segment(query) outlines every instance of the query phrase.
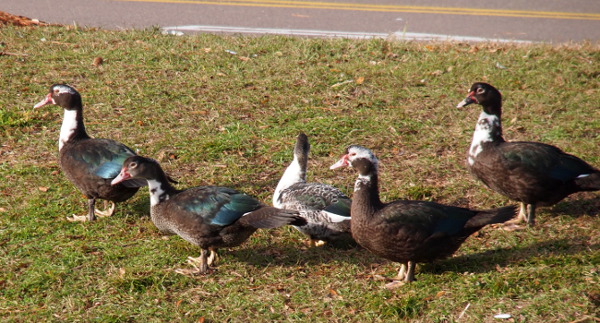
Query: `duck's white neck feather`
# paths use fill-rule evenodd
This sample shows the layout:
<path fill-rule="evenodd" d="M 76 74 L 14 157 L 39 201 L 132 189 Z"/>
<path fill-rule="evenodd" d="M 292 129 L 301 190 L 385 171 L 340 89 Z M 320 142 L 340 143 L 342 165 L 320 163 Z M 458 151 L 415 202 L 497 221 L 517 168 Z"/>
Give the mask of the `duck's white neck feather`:
<path fill-rule="evenodd" d="M 356 181 L 355 180 L 354 192 L 356 192 L 360 190 L 362 186 L 368 184 L 372 179 L 371 174 L 365 175 L 359 174 L 359 175 Z"/>
<path fill-rule="evenodd" d="M 59 151 L 61 150 L 65 143 L 69 141 L 74 135 L 78 127 L 77 116 L 78 111 L 74 110 L 66 110 L 65 108 L 64 112 L 63 121 L 60 132 L 59 141 Z"/>
<path fill-rule="evenodd" d="M 163 184 L 162 182 L 155 180 L 148 180 L 148 185 L 150 194 L 150 198 L 151 206 L 154 206 L 164 201 L 169 199 L 169 196 L 163 188 L 162 186 Z"/>
<path fill-rule="evenodd" d="M 280 204 L 279 199 L 281 192 L 294 184 L 306 181 L 306 170 L 302 168 L 296 156 L 294 158 L 290 165 L 287 167 L 278 184 L 275 190 L 273 198 L 273 205 L 276 207 L 281 207 Z"/>
<path fill-rule="evenodd" d="M 483 151 L 483 144 L 487 142 L 492 142 L 496 138 L 501 135 L 501 128 L 500 119 L 495 115 L 490 115 L 483 111 L 480 115 L 475 129 L 471 145 L 469 151 L 468 163 L 473 166 L 475 158 Z"/>

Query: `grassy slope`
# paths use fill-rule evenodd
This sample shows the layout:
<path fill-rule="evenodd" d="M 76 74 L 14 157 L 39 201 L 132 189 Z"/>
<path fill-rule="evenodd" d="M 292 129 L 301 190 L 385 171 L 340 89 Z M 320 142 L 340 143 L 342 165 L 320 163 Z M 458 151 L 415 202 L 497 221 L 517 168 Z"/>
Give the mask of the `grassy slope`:
<path fill-rule="evenodd" d="M 145 191 L 118 207 L 118 215 L 87 224 L 67 223 L 64 216 L 85 211 L 85 200 L 63 176 L 56 162 L 57 139 L 63 112 L 57 107 L 30 108 L 45 95 L 50 84 L 63 81 L 75 86 L 84 96 L 86 124 L 90 135 L 118 139 L 146 155 L 158 158 L 182 187 L 205 184 L 229 185 L 268 201 L 281 173 L 289 161 L 296 133 L 307 132 L 313 145 L 309 178 L 333 184 L 350 193 L 356 175 L 351 171 L 331 172 L 327 168 L 351 142 L 371 147 L 382 160 L 382 197 L 386 200 L 407 197 L 480 208 L 499 206 L 510 202 L 474 181 L 464 168 L 464 157 L 479 110 L 475 105 L 464 110 L 454 109 L 472 82 L 482 80 L 496 85 L 505 94 L 505 136 L 509 139 L 537 140 L 552 143 L 600 167 L 600 51 L 596 45 L 553 47 L 542 45 L 463 44 L 307 39 L 280 37 L 164 36 L 155 31 L 113 32 L 52 27 L 35 29 L 0 27 L 0 51 L 12 54 L 0 56 L 0 177 L 0 317 L 19 321 L 52 320 L 148 321 L 247 320 L 381 321 L 397 318 L 418 321 L 455 321 L 469 303 L 460 321 L 493 321 L 494 313 L 510 312 L 517 321 L 567 321 L 598 315 L 599 194 L 579 194 L 540 212 L 536 229 L 512 232 L 488 228 L 470 239 L 452 259 L 418 267 L 418 282 L 394 291 L 385 290 L 378 276 L 393 276 L 398 266 L 361 250 L 306 249 L 301 235 L 289 228 L 258 232 L 243 246 L 221 252 L 222 261 L 212 275 L 192 278 L 174 274 L 189 255 L 197 257 L 199 250 L 176 237 L 161 237 L 148 218 L 148 198 Z M 102 57 L 105 64 L 93 66 L 95 57 Z"/>

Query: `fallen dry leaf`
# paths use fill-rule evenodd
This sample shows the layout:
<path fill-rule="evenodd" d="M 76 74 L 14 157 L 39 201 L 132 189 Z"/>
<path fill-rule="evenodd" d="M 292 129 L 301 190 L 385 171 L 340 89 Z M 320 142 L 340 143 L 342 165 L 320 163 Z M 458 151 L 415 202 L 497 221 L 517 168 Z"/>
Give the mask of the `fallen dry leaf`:
<path fill-rule="evenodd" d="M 97 67 L 103 64 L 104 61 L 102 57 L 98 57 L 94 58 L 94 59 L 92 63 L 92 65 Z"/>
<path fill-rule="evenodd" d="M 43 192 L 47 192 L 49 188 L 48 187 L 44 187 L 40 186 L 39 188 L 38 186 L 38 190 Z"/>
<path fill-rule="evenodd" d="M 436 71 L 429 73 L 434 76 L 438 76 L 443 74 L 443 71 L 441 70 L 436 70 Z"/>

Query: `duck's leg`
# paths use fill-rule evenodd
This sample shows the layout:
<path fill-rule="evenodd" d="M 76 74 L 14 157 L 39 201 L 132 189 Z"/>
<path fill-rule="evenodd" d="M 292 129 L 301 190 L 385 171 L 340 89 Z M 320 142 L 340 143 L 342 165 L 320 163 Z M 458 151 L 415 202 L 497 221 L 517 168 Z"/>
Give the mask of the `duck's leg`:
<path fill-rule="evenodd" d="M 88 214 L 86 215 L 77 215 L 73 214 L 71 218 L 67 216 L 67 220 L 71 222 L 83 222 L 90 221 L 90 222 L 95 220 L 95 212 L 94 214 L 95 206 L 94 208 L 95 202 L 95 198 L 91 197 L 92 198 L 88 198 Z"/>
<path fill-rule="evenodd" d="M 415 263 L 411 261 L 406 262 L 408 263 L 402 263 L 397 275 L 392 281 L 384 286 L 388 289 L 395 289 L 415 280 L 414 277 Z"/>
<path fill-rule="evenodd" d="M 520 204 L 520 209 L 518 215 L 516 219 L 519 222 L 526 222 L 528 217 L 527 212 L 528 205 L 522 202 Z"/>
<path fill-rule="evenodd" d="M 210 251 L 207 249 L 202 249 L 200 256 L 196 258 L 192 257 L 188 257 L 187 261 L 190 265 L 194 267 L 193 269 L 185 269 L 181 268 L 179 269 L 175 269 L 175 272 L 180 274 L 187 275 L 203 274 L 208 272 L 208 259 Z"/>
<path fill-rule="evenodd" d="M 413 261 L 408 261 L 407 267 L 408 267 L 405 278 L 404 279 L 405 282 L 410 282 L 415 281 L 414 275 L 415 273 L 415 269 L 416 263 Z"/>
<path fill-rule="evenodd" d="M 528 204 L 527 207 L 527 215 L 526 219 L 529 226 L 534 226 L 535 224 L 535 211 L 536 205 L 534 204 Z"/>
<path fill-rule="evenodd" d="M 406 276 L 407 266 L 406 264 L 402 263 L 399 271 L 395 279 L 396 280 L 400 280 L 398 281 L 404 280 Z"/>
<path fill-rule="evenodd" d="M 114 215 L 115 211 L 116 205 L 113 201 L 110 201 L 104 200 L 104 210 L 101 210 L 95 209 L 95 213 L 100 217 L 108 217 Z M 110 202 L 110 207 L 107 207 L 107 206 Z"/>
<path fill-rule="evenodd" d="M 196 272 L 202 274 L 208 272 L 208 259 L 210 251 L 207 249 L 202 248 L 204 249 L 201 250 L 201 254 L 198 258 L 188 257 L 188 263 L 195 267 L 197 271 Z"/>
<path fill-rule="evenodd" d="M 216 248 L 211 247 L 209 248 L 210 254 L 207 260 L 207 264 L 210 266 L 214 264 L 216 264 L 219 258 Z"/>
<path fill-rule="evenodd" d="M 325 241 L 316 239 L 309 238 L 308 242 L 308 246 L 312 248 L 313 247 L 318 247 L 323 246 L 327 243 Z"/>
<path fill-rule="evenodd" d="M 529 219 L 530 215 L 529 214 L 531 206 L 535 209 L 535 204 L 527 204 L 523 202 L 519 202 L 520 207 L 517 216 L 501 224 L 502 229 L 508 231 L 524 230 L 528 225 L 524 223 L 529 223 Z M 532 225 L 534 224 L 529 224 Z"/>
<path fill-rule="evenodd" d="M 510 220 L 506 221 L 503 225 L 505 229 L 510 231 L 523 229 L 524 228 L 520 224 L 527 222 L 528 216 L 528 206 L 530 205 L 523 202 L 519 202 L 520 207 L 517 216 Z"/>

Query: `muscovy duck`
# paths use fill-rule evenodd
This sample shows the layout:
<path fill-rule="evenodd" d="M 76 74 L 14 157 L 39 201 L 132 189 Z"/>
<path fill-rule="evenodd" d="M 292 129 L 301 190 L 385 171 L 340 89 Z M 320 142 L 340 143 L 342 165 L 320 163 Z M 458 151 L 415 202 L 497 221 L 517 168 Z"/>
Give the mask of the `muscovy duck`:
<path fill-rule="evenodd" d="M 91 138 L 86 132 L 83 119 L 83 109 L 81 96 L 73 87 L 62 84 L 55 84 L 50 87 L 49 92 L 43 100 L 36 104 L 33 108 L 39 108 L 46 105 L 53 104 L 61 106 L 64 110 L 64 115 L 59 140 L 59 164 L 65 175 L 88 199 L 88 215 L 66 217 L 71 221 L 93 221 L 96 217 L 96 213 L 100 216 L 110 216 L 114 214 L 115 202 L 125 201 L 134 195 L 140 187 L 145 185 L 145 181 L 137 180 L 126 181 L 118 185 L 111 185 L 111 180 L 117 176 L 126 157 L 137 155 L 134 151 L 121 143 L 108 139 L 99 139 Z M 95 209 L 96 198 L 111 202 L 111 206 L 108 210 L 100 211 Z"/>
<path fill-rule="evenodd" d="M 379 256 L 402 264 L 396 279 L 402 283 L 414 281 L 415 263 L 431 262 L 452 255 L 469 236 L 489 224 L 505 222 L 515 216 L 516 207 L 512 206 L 486 210 L 474 210 L 418 200 L 401 200 L 385 203 L 380 200 L 378 182 L 378 160 L 369 149 L 356 145 L 352 145 L 347 148 L 345 155 L 329 168 L 333 169 L 345 166 L 354 168 L 359 174 L 355 184 L 351 209 L 352 217 L 351 226 L 352 234 L 357 243 Z M 392 286 L 399 283 L 393 281 Z"/>
<path fill-rule="evenodd" d="M 300 211 L 300 217 L 305 219 L 307 224 L 294 227 L 309 237 L 309 246 L 315 246 L 322 245 L 327 242 L 339 242 L 347 244 L 352 242 L 350 231 L 350 210 L 351 200 L 338 189 L 332 186 L 320 183 L 306 183 L 306 176 L 307 166 L 310 147 L 309 141 L 305 133 L 300 133 L 297 138 L 293 154 L 293 161 L 286 169 L 275 190 L 272 203 L 275 207 Z"/>
<path fill-rule="evenodd" d="M 547 206 L 555 204 L 567 196 L 575 192 L 600 190 L 600 171 L 579 158 L 566 153 L 554 146 L 537 142 L 508 142 L 503 138 L 501 121 L 502 107 L 502 97 L 500 92 L 490 84 L 477 82 L 472 85 L 466 98 L 458 104 L 457 109 L 473 103 L 481 105 L 483 109 L 476 124 L 472 142 L 467 155 L 467 167 L 473 175 L 491 189 L 513 200 L 520 202 L 520 210 L 517 221 L 525 221 L 532 227 L 535 223 L 535 210 L 537 206 Z"/>
<path fill-rule="evenodd" d="M 217 257 L 216 248 L 238 246 L 246 240 L 259 228 L 273 228 L 282 226 L 287 224 L 300 225 L 306 221 L 299 217 L 297 211 L 287 210 L 266 206 L 254 198 L 231 188 L 215 186 L 202 186 L 179 190 L 172 186 L 158 162 L 152 159 L 139 156 L 133 156 L 126 159 L 119 174 L 112 182 L 114 186 L 132 178 L 143 179 L 147 181 L 149 187 L 151 208 L 150 212 L 152 221 L 161 232 L 178 235 L 185 240 L 201 248 L 201 255 L 197 258 L 188 257 L 189 262 L 196 268 L 192 270 L 179 269 L 178 273 L 187 274 L 206 273 Z"/>

